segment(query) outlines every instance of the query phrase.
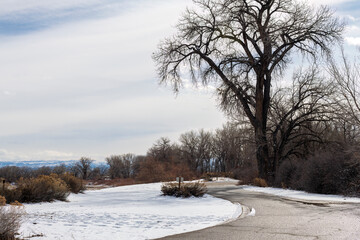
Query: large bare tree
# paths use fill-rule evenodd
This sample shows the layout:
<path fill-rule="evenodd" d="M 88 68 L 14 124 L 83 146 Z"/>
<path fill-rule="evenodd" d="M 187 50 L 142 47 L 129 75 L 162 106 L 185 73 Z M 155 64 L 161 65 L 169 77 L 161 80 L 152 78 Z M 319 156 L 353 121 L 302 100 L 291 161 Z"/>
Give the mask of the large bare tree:
<path fill-rule="evenodd" d="M 290 61 L 291 53 L 297 50 L 306 55 L 317 57 L 321 53 L 326 55 L 331 53 L 330 47 L 336 42 L 341 40 L 341 35 L 344 28 L 343 23 L 333 16 L 332 11 L 327 7 L 314 8 L 305 3 L 294 0 L 193 0 L 197 6 L 196 10 L 187 10 L 177 25 L 177 34 L 163 41 L 159 46 L 159 50 L 152 55 L 158 66 L 158 73 L 162 83 L 170 83 L 175 91 L 179 91 L 186 73 L 190 73 L 193 83 L 212 84 L 217 88 L 223 109 L 227 111 L 242 111 L 247 117 L 254 129 L 259 177 L 268 178 L 273 174 L 269 158 L 269 150 L 266 132 L 271 94 L 272 79 L 276 76 L 280 76 Z"/>
<path fill-rule="evenodd" d="M 340 119 L 351 128 L 356 128 L 357 131 L 360 126 L 360 64 L 358 56 L 352 62 L 345 54 L 343 49 L 341 57 L 342 55 L 341 61 L 336 61 L 332 58 L 329 62 L 329 73 L 333 80 L 337 83 L 339 95 L 338 103 L 340 108 L 338 112 L 340 115 Z M 345 129 L 348 127 L 344 125 L 344 135 L 350 135 L 351 133 L 345 131 L 349 131 L 351 129 Z"/>
<path fill-rule="evenodd" d="M 316 64 L 306 70 L 301 69 L 294 73 L 292 84 L 288 87 L 281 87 L 277 89 L 272 96 L 269 113 L 268 132 L 271 154 L 270 152 L 271 159 L 270 163 L 275 173 L 281 163 L 292 156 L 305 159 L 308 155 L 312 153 L 310 145 L 314 145 L 319 146 L 326 142 L 324 138 L 324 132 L 329 130 L 325 126 L 335 118 L 334 114 L 336 110 L 337 102 L 333 100 L 336 92 L 336 84 L 328 80 L 320 74 L 320 70 Z"/>

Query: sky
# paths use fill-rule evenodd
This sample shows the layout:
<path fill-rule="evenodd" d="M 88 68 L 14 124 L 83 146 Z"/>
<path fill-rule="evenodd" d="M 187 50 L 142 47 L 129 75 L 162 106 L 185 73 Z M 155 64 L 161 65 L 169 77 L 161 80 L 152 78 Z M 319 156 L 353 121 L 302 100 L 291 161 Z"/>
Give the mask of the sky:
<path fill-rule="evenodd" d="M 192 6 L 192 0 L 4 0 L 0 1 L 0 161 L 37 160 L 75 160 L 85 156 L 102 162 L 106 156 L 128 153 L 143 154 L 161 137 L 168 137 L 175 142 L 183 132 L 200 129 L 213 130 L 220 127 L 226 122 L 226 118 L 218 108 L 213 92 L 209 89 L 183 89 L 178 95 L 174 95 L 170 87 L 159 85 L 155 65 L 151 58 L 160 41 L 175 32 L 174 27 L 185 8 Z M 348 24 L 345 36 L 345 49 L 352 53 L 360 44 L 360 2 L 355 0 L 314 1 L 308 0 L 313 4 L 330 4 L 338 16 L 344 18 Z"/>

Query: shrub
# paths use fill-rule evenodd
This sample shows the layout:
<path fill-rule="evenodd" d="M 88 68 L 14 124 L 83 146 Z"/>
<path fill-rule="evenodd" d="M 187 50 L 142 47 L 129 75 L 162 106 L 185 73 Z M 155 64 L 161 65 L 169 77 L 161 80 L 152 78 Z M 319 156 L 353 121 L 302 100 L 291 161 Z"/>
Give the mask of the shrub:
<path fill-rule="evenodd" d="M 255 178 L 258 176 L 258 172 L 257 167 L 255 164 L 251 164 L 249 163 L 243 167 L 234 169 L 232 172 L 233 172 L 233 177 L 236 179 L 240 180 L 239 182 L 242 184 L 251 184 L 254 178 Z"/>
<path fill-rule="evenodd" d="M 202 197 L 207 191 L 206 185 L 204 183 L 196 182 L 194 183 L 182 183 L 180 189 L 178 183 L 167 183 L 163 184 L 161 190 L 164 196 L 169 196 L 182 197 L 187 198 L 192 196 L 197 197 Z"/>
<path fill-rule="evenodd" d="M 259 178 L 255 178 L 253 181 L 253 183 L 255 186 L 262 187 L 268 187 L 268 185 L 265 179 Z"/>
<path fill-rule="evenodd" d="M 6 204 L 6 200 L 5 197 L 4 197 L 0 195 L 0 207 L 3 206 L 7 205 Z"/>
<path fill-rule="evenodd" d="M 11 202 L 10 205 L 13 206 L 20 206 L 18 207 L 23 206 L 23 204 L 17 201 L 13 201 L 15 202 Z"/>
<path fill-rule="evenodd" d="M 171 181 L 177 179 L 175 178 L 181 176 L 187 179 L 194 179 L 195 175 L 188 167 L 183 164 L 179 164 L 168 162 L 163 162 L 157 161 L 151 158 L 147 158 L 142 162 L 140 163 L 139 172 L 136 178 L 138 181 L 146 183 L 166 181 Z"/>
<path fill-rule="evenodd" d="M 294 160 L 289 160 L 285 161 L 280 165 L 275 178 L 275 186 L 284 188 L 288 187 L 292 187 L 294 183 L 294 181 L 297 182 L 297 174 L 300 170 L 298 167 L 298 162 Z"/>
<path fill-rule="evenodd" d="M 9 240 L 16 239 L 15 236 L 16 235 L 22 221 L 23 217 L 25 213 L 24 208 L 21 206 L 0 206 L 0 240 Z"/>
<path fill-rule="evenodd" d="M 276 178 L 276 185 L 289 187 L 293 189 L 304 190 L 308 192 L 327 194 L 338 194 L 360 196 L 360 149 L 353 146 L 340 147 L 338 146 L 334 146 L 326 150 L 320 150 L 314 155 L 305 160 L 291 161 L 289 160 L 282 163 L 279 168 Z"/>
<path fill-rule="evenodd" d="M 18 188 L 21 193 L 20 202 L 49 202 L 57 200 L 65 201 L 69 194 L 69 190 L 65 182 L 56 175 L 51 174 L 53 175 L 47 176 L 42 175 L 36 178 L 25 179 L 21 178 L 18 183 Z"/>
<path fill-rule="evenodd" d="M 7 203 L 13 202 L 15 201 L 19 201 L 21 197 L 21 191 L 17 188 L 13 186 L 9 185 L 11 184 L 6 184 L 4 188 L 0 190 L 0 195 L 4 196 L 4 199 L 5 197 Z"/>
<path fill-rule="evenodd" d="M 66 173 L 59 176 L 61 180 L 63 180 L 66 184 L 68 188 L 71 192 L 76 194 L 85 190 L 85 188 L 81 179 L 78 178 L 69 173 Z"/>
<path fill-rule="evenodd" d="M 137 177 L 137 180 L 148 183 L 153 182 L 167 181 L 171 180 L 171 178 L 166 170 L 165 165 L 164 163 L 150 159 L 146 160 L 140 164 L 140 169 L 139 173 Z"/>

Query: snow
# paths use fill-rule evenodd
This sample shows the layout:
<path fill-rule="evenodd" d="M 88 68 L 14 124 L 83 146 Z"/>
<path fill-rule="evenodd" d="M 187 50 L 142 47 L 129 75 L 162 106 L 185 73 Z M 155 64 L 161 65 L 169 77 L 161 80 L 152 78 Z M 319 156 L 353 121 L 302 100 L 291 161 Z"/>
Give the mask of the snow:
<path fill-rule="evenodd" d="M 161 196 L 161 183 L 147 184 L 127 186 L 90 191 L 86 191 L 85 194 L 72 194 L 68 197 L 69 202 L 61 202 L 34 204 L 25 204 L 25 209 L 27 213 L 27 218 L 20 228 L 21 237 L 25 238 L 34 235 L 43 234 L 43 237 L 33 237 L 32 240 L 43 239 L 150 239 L 186 232 L 193 231 L 216 225 L 236 218 L 241 215 L 241 205 L 207 195 L 202 198 L 190 198 L 186 199 Z"/>
<path fill-rule="evenodd" d="M 289 198 L 294 199 L 304 200 L 315 201 L 324 201 L 332 203 L 360 203 L 360 198 L 351 197 L 347 197 L 338 195 L 329 195 L 321 194 L 309 193 L 302 191 L 293 190 L 267 187 L 269 188 L 264 188 L 252 186 L 242 186 L 241 188 L 245 190 L 270 194 Z"/>
<path fill-rule="evenodd" d="M 253 208 L 251 208 L 251 210 L 249 214 L 247 214 L 248 218 L 250 216 L 255 216 L 256 214 L 256 210 Z"/>
<path fill-rule="evenodd" d="M 216 182 L 231 183 L 237 183 L 240 181 L 235 179 L 224 177 L 215 177 L 211 179 L 213 180 L 211 181 Z"/>

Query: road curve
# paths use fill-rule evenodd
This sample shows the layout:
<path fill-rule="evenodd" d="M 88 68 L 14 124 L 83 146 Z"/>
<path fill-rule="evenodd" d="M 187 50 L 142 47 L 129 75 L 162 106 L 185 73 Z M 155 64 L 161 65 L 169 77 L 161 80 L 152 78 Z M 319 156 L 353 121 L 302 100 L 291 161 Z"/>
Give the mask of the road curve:
<path fill-rule="evenodd" d="M 267 194 L 252 192 L 244 190 L 239 186 L 209 186 L 209 194 L 221 198 L 247 206 L 249 209 L 254 208 L 256 212 L 255 216 L 244 217 L 228 223 L 193 232 L 170 236 L 160 239 L 167 240 L 175 240 L 179 239 L 184 240 L 237 240 L 241 239 L 252 240 L 305 240 L 309 239 L 330 240 L 337 240 L 341 239 L 354 240 L 360 240 L 360 204 L 334 204 L 323 202 L 310 202 L 286 199 L 280 197 Z"/>

